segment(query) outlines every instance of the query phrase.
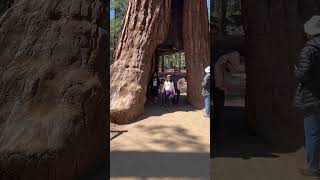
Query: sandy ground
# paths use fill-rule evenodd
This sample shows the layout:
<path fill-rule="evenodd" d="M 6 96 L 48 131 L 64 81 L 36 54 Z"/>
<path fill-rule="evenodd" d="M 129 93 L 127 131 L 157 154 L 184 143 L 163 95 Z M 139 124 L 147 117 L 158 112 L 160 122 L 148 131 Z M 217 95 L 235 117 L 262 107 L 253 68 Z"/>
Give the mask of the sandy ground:
<path fill-rule="evenodd" d="M 131 124 L 119 126 L 114 126 L 111 130 L 110 155 L 111 159 L 110 164 L 110 179 L 115 180 L 160 180 L 164 179 L 169 180 L 209 180 L 209 171 L 210 161 L 209 157 L 210 149 L 210 120 L 203 117 L 203 110 L 194 110 L 191 106 L 185 105 L 185 98 L 183 102 L 169 111 L 165 108 L 155 105 L 147 105 L 143 117 L 137 122 Z"/>

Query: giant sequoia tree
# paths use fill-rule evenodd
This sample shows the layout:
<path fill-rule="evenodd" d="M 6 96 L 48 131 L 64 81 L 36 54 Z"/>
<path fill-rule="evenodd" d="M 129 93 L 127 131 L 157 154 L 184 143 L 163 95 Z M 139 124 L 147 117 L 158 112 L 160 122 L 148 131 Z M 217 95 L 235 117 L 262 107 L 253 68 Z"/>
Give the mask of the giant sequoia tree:
<path fill-rule="evenodd" d="M 179 10 L 174 8 L 183 7 L 180 12 L 182 13 L 180 21 L 182 21 L 181 27 L 174 27 L 178 29 L 182 27 L 183 47 L 187 64 L 188 78 L 188 99 L 191 104 L 198 108 L 203 107 L 203 98 L 201 95 L 201 82 L 204 75 L 204 69 L 209 63 L 209 36 L 207 4 L 205 0 L 196 0 L 176 1 L 177 5 L 173 6 L 171 0 L 164 1 L 150 0 L 134 0 L 129 2 L 128 10 L 123 29 L 115 55 L 115 61 L 111 68 L 111 84 L 110 90 L 111 98 L 110 106 L 111 120 L 115 122 L 122 123 L 127 122 L 136 118 L 143 113 L 150 73 L 154 68 L 153 57 L 158 46 L 165 42 L 171 42 L 165 38 L 170 37 L 168 30 L 173 28 L 170 24 L 172 18 L 172 14 L 179 16 L 179 13 L 171 13 L 172 11 Z"/>

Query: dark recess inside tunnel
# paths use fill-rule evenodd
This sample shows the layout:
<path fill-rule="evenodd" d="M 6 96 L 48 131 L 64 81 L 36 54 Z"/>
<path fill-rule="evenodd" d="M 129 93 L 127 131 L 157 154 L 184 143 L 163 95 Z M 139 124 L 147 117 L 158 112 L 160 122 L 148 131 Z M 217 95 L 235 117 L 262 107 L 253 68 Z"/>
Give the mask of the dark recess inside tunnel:
<path fill-rule="evenodd" d="M 14 2 L 14 0 L 0 0 L 0 16 L 2 16 L 6 11 L 6 10 L 10 8 Z"/>
<path fill-rule="evenodd" d="M 183 10 L 184 0 L 180 0 L 178 1 L 174 0 L 173 2 L 172 0 L 171 11 L 171 19 L 169 28 L 166 39 L 157 49 L 157 55 L 170 54 L 183 51 L 183 41 L 182 28 Z"/>

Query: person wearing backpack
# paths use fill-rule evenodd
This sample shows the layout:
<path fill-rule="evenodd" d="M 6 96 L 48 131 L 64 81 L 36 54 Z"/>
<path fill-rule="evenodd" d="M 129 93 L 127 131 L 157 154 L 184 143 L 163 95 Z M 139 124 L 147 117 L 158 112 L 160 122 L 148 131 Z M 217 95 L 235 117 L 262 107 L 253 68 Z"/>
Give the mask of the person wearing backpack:
<path fill-rule="evenodd" d="M 210 66 L 208 66 L 205 70 L 206 75 L 205 75 L 202 83 L 203 91 L 202 89 L 202 94 L 205 98 L 205 112 L 204 117 L 208 117 L 209 119 L 210 115 Z"/>
<path fill-rule="evenodd" d="M 320 90 L 320 70 L 319 66 L 320 62 L 320 16 L 314 16 L 304 24 L 304 30 L 308 37 L 308 41 L 300 52 L 300 56 L 298 60 L 295 65 L 294 73 L 296 78 L 298 82 L 294 103 L 299 110 L 303 112 L 304 116 L 304 128 L 307 158 L 307 169 L 300 169 L 300 173 L 305 176 L 320 177 L 319 159 L 320 157 Z"/>

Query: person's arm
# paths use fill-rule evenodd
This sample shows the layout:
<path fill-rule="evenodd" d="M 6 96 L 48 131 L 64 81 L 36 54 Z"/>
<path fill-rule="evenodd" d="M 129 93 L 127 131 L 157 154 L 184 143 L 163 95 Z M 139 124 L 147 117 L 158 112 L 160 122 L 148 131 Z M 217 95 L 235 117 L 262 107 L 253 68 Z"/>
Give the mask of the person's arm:
<path fill-rule="evenodd" d="M 208 76 L 206 74 L 205 76 L 202 83 L 202 87 L 205 87 L 207 83 L 208 79 Z"/>
<path fill-rule="evenodd" d="M 307 46 L 301 50 L 301 51 L 299 59 L 296 64 L 295 67 L 294 73 L 299 82 L 304 83 L 308 82 L 310 79 L 310 75 L 311 67 L 314 57 L 315 59 L 317 49 L 315 47 Z"/>

